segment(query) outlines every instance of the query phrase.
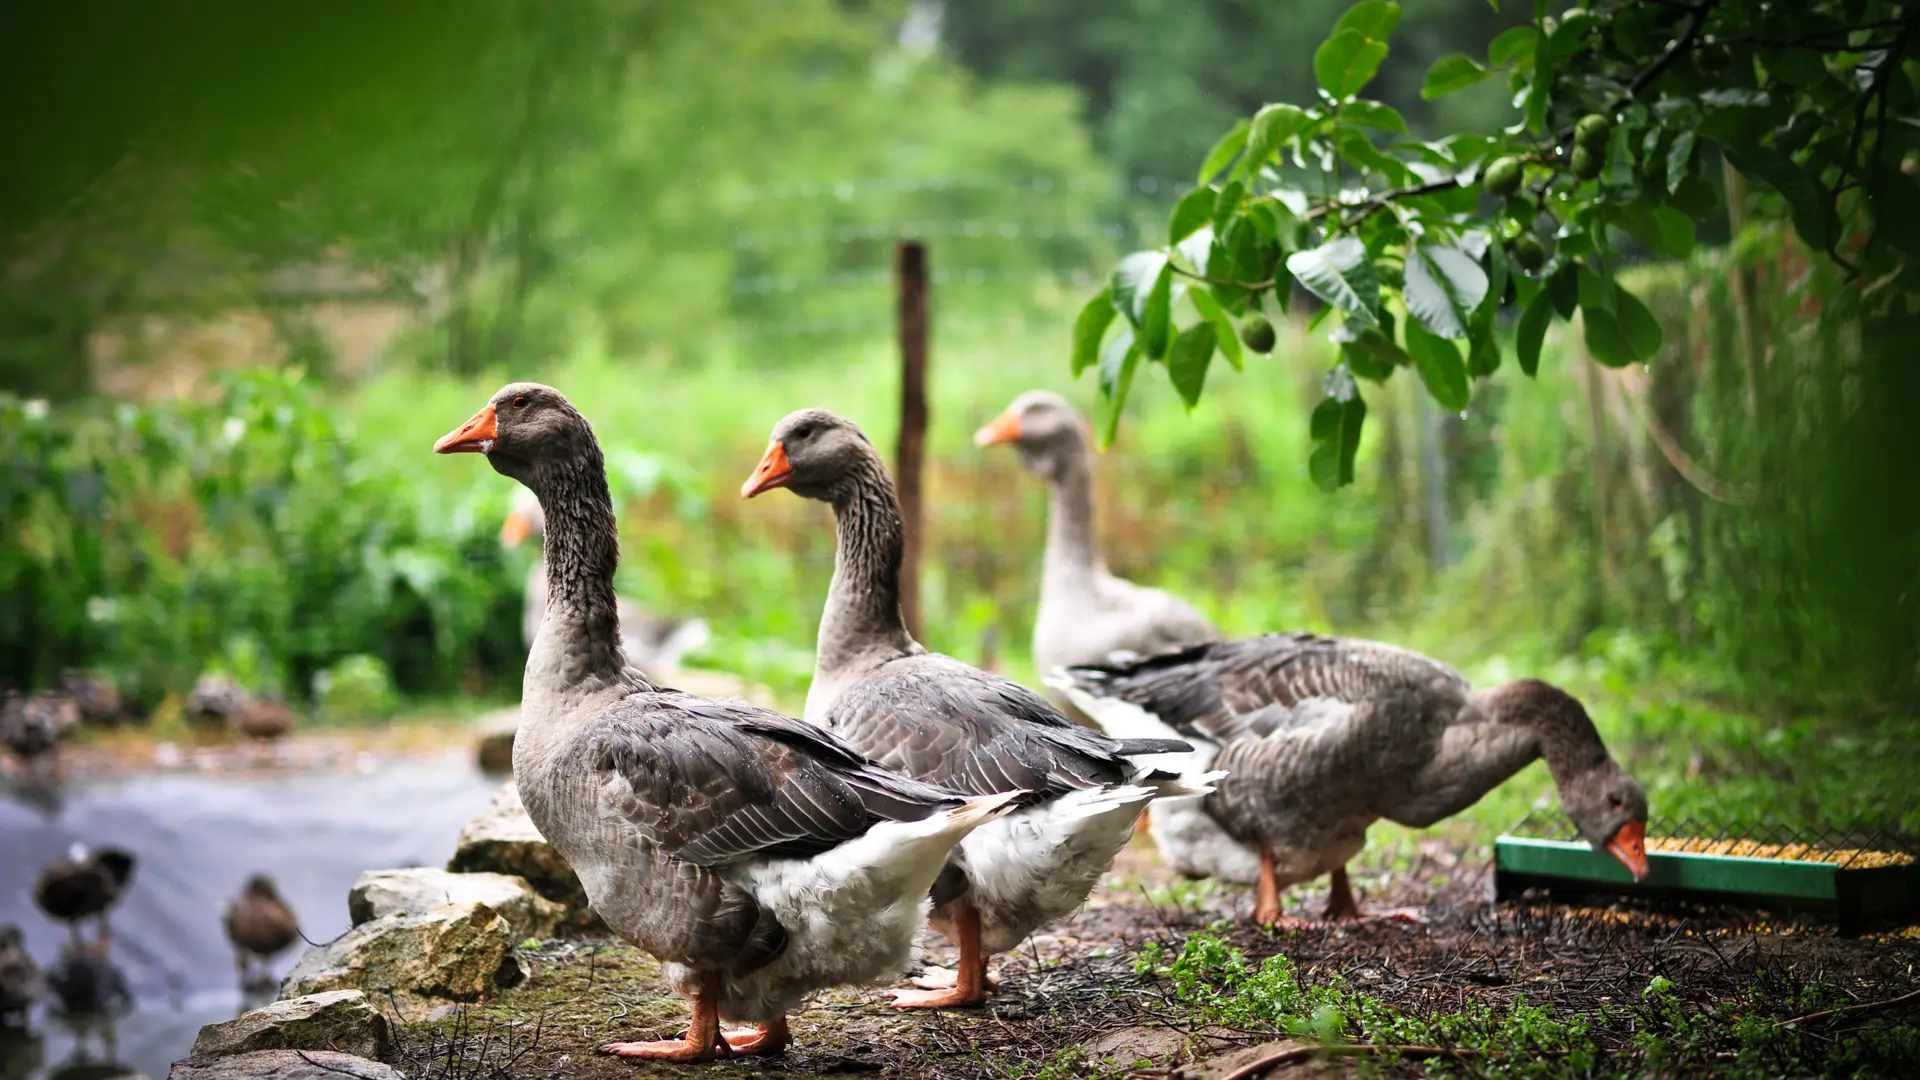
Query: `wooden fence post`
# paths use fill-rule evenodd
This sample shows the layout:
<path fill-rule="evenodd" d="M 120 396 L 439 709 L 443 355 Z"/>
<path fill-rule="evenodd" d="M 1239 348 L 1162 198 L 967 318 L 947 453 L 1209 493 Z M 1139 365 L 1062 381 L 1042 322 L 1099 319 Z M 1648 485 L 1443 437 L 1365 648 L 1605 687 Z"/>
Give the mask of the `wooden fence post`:
<path fill-rule="evenodd" d="M 901 569 L 901 608 L 908 632 L 918 639 L 921 635 L 918 573 L 922 546 L 922 478 L 926 435 L 929 419 L 926 386 L 926 367 L 929 330 L 927 257 L 925 245 L 917 240 L 899 243 L 896 252 L 897 318 L 902 361 L 900 423 L 895 478 L 903 519 L 905 544 Z"/>

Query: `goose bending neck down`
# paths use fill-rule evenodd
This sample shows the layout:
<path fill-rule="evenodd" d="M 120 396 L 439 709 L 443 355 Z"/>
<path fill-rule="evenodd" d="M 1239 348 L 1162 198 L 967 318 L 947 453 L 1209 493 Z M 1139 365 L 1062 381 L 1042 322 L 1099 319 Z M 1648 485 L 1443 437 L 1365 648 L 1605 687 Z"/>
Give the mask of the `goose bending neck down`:
<path fill-rule="evenodd" d="M 1197 757 L 1230 773 L 1211 797 L 1157 812 L 1150 826 L 1163 855 L 1177 870 L 1257 883 L 1256 919 L 1279 922 L 1282 887 L 1331 873 L 1330 918 L 1358 915 L 1344 866 L 1364 846 L 1367 827 L 1381 818 L 1414 828 L 1424 828 L 1464 810 L 1533 760 L 1544 758 L 1570 820 L 1595 849 L 1610 853 L 1638 880 L 1649 871 L 1644 847 L 1647 805 L 1643 788 L 1611 757 L 1581 702 L 1556 687 L 1530 678 L 1478 690 L 1448 665 L 1407 650 L 1375 642 L 1294 632 L 1214 644 L 1117 666 L 1070 668 L 1055 680 L 1112 734 L 1181 733 L 1198 745 Z"/>
<path fill-rule="evenodd" d="M 548 600 L 523 679 L 522 722 L 514 743 L 514 777 L 533 823 L 579 876 L 593 907 L 616 933 L 662 960 L 670 982 L 693 1006 L 685 1038 L 610 1044 L 605 1051 L 627 1057 L 699 1062 L 727 1054 L 779 1054 L 790 1038 L 786 1015 L 821 988 L 890 979 L 906 967 L 927 911 L 927 894 L 955 846 L 970 832 L 1013 809 L 1016 790 L 969 797 L 888 771 L 820 728 L 741 702 L 704 699 L 656 686 L 625 661 L 613 584 L 619 550 L 602 454 L 590 425 L 556 389 L 518 382 L 501 389 L 473 419 L 435 443 L 436 453 L 475 453 L 537 494 L 545 517 Z M 751 1028 L 722 1033 L 721 1019 L 747 1022 Z"/>
<path fill-rule="evenodd" d="M 1017 397 L 1000 416 L 975 433 L 977 446 L 1010 445 L 1025 468 L 1048 485 L 1050 502 L 1040 595 L 1034 630 L 1033 655 L 1042 673 L 1077 665 L 1115 663 L 1221 639 L 1218 630 L 1191 605 L 1163 590 L 1144 587 L 1109 573 L 1096 544 L 1093 486 L 1093 450 L 1083 418 L 1062 396 L 1044 391 L 1030 391 Z M 1056 703 L 1078 716 L 1068 697 L 1051 687 Z"/>
<path fill-rule="evenodd" d="M 1192 748 L 1179 738 L 1116 740 L 1075 724 L 1029 689 L 926 649 L 907 633 L 898 602 L 904 531 L 894 488 L 878 453 L 854 424 L 823 410 L 802 410 L 777 424 L 765 454 L 741 490 L 745 498 L 779 487 L 833 506 L 838 530 L 836 565 L 819 632 L 815 675 L 807 700 L 806 718 L 828 727 L 890 768 L 967 794 L 1022 788 L 1019 810 L 964 839 L 933 889 L 933 924 L 960 947 L 959 969 L 918 980 L 922 991 L 895 991 L 896 1008 L 977 1005 L 988 991 L 986 956 L 1008 950 L 1039 926 L 1077 909 L 1131 835 L 1134 819 L 1156 797 L 1204 795 L 1217 775 L 1185 777 L 1152 766 L 1153 754 L 1183 754 Z"/>

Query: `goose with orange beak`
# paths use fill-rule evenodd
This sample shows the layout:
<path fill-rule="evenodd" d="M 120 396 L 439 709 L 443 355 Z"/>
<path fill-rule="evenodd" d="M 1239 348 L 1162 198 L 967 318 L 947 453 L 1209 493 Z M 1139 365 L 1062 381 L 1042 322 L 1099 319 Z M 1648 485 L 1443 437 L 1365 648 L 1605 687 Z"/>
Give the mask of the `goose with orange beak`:
<path fill-rule="evenodd" d="M 906 630 L 899 603 L 904 527 L 892 479 L 877 451 L 858 426 L 823 409 L 793 412 L 775 427 L 768 447 L 741 490 L 745 498 L 778 488 L 832 505 L 838 530 L 835 568 L 818 634 L 815 672 L 804 714 L 891 769 L 962 793 L 1019 787 L 1018 810 L 962 841 L 932 890 L 932 924 L 958 947 L 956 968 L 931 971 L 891 996 L 895 1009 L 978 1006 L 993 987 L 987 958 L 1012 949 L 1036 929 L 1081 907 L 1131 836 L 1135 819 L 1155 799 L 1192 799 L 1210 792 L 1218 774 L 1185 775 L 1158 767 L 1157 759 L 1192 749 L 1176 738 L 1119 739 L 1079 726 L 1024 686 L 926 649 Z"/>
<path fill-rule="evenodd" d="M 1581 702 L 1563 690 L 1533 678 L 1478 689 L 1447 664 L 1390 644 L 1291 632 L 1208 644 L 1136 662 L 1071 668 L 1052 679 L 1111 735 L 1178 734 L 1196 745 L 1194 765 L 1228 773 L 1209 798 L 1156 806 L 1152 834 L 1170 866 L 1191 873 L 1220 873 L 1221 865 L 1255 865 L 1257 922 L 1283 925 L 1279 893 L 1288 885 L 1331 874 L 1328 918 L 1354 918 L 1360 914 L 1345 866 L 1364 846 L 1368 827 L 1377 819 L 1422 829 L 1463 811 L 1530 763 L 1544 758 L 1568 817 L 1594 849 L 1608 852 L 1637 879 L 1646 878 L 1646 792 L 1610 754 Z"/>

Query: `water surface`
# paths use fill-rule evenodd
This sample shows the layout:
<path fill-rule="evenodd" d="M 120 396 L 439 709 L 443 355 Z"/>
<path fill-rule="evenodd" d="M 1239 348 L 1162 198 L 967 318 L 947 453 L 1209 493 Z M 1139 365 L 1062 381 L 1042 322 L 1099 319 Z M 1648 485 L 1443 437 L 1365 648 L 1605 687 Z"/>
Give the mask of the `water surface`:
<path fill-rule="evenodd" d="M 83 1038 L 43 1009 L 32 1020 L 38 1043 L 0 1032 L 0 1080 L 55 1080 L 64 1065 L 104 1061 L 110 1034 L 112 1061 L 157 1080 L 190 1048 L 199 1026 L 243 1011 L 232 950 L 224 935 L 220 911 L 253 872 L 272 875 L 308 937 L 322 942 L 349 928 L 345 898 L 352 881 L 364 869 L 445 864 L 462 824 L 485 806 L 498 781 L 481 775 L 463 748 L 433 755 L 361 759 L 357 771 L 236 777 L 177 773 L 133 775 L 69 783 L 54 808 L 15 798 L 0 798 L 0 922 L 21 926 L 28 949 L 44 968 L 53 963 L 67 932 L 34 907 L 29 890 L 39 867 L 63 855 L 73 841 L 126 848 L 138 859 L 131 886 L 112 916 L 112 957 L 125 975 L 136 1002 L 134 1012 Z M 274 961 L 274 974 L 283 976 L 305 946 L 297 946 Z"/>

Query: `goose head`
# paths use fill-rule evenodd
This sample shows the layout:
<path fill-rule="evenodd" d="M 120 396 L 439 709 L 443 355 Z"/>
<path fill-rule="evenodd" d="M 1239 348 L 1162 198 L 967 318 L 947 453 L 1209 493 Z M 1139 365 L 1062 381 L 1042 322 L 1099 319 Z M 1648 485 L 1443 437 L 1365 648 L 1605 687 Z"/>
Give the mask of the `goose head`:
<path fill-rule="evenodd" d="M 741 489 L 742 498 L 750 498 L 769 490 L 784 487 L 803 497 L 832 503 L 878 460 L 870 442 L 855 424 L 823 409 L 805 409 L 790 414 L 774 426 L 766 452 Z"/>
<path fill-rule="evenodd" d="M 521 482 L 538 493 L 547 488 L 554 469 L 565 469 L 584 455 L 590 455 L 597 450 L 590 423 L 553 387 L 529 381 L 505 385 L 466 423 L 436 441 L 434 453 L 481 453 L 497 472 Z"/>
<path fill-rule="evenodd" d="M 1595 764 L 1566 778 L 1559 786 L 1563 808 L 1583 837 L 1597 850 L 1605 851 L 1618 861 L 1638 880 L 1643 880 L 1649 872 L 1645 843 L 1648 808 L 1645 790 L 1608 754 Z"/>
<path fill-rule="evenodd" d="M 1086 430 L 1079 414 L 1065 398 L 1052 392 L 1035 390 L 1021 394 L 994 420 L 975 433 L 974 440 L 978 447 L 1010 443 L 1025 469 L 1046 480 L 1058 480 L 1072 462 L 1084 458 L 1088 444 Z"/>

